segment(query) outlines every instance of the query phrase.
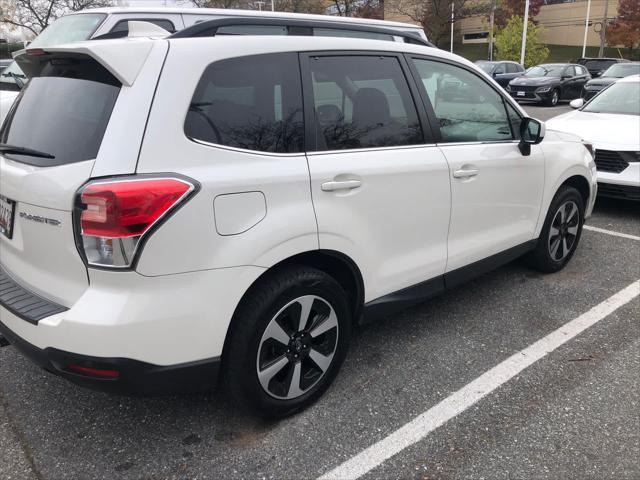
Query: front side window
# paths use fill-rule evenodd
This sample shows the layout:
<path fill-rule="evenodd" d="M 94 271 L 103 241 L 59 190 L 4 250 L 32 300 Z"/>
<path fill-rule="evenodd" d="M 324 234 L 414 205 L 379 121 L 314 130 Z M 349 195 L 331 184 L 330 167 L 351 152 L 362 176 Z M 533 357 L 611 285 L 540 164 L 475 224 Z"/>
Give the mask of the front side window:
<path fill-rule="evenodd" d="M 279 53 L 227 59 L 211 64 L 205 71 L 194 93 L 185 122 L 185 134 L 191 139 L 232 147 L 274 153 L 294 153 L 303 151 L 303 117 L 301 83 L 297 55 L 293 53 Z"/>
<path fill-rule="evenodd" d="M 338 56 L 336 57 L 310 57 L 310 64 L 316 124 L 317 150 L 335 150 L 421 144 L 424 140 L 416 109 L 405 77 L 397 57 L 371 56 Z"/>
<path fill-rule="evenodd" d="M 441 132 L 442 142 L 500 141 L 513 139 L 509 121 L 502 98 L 491 86 L 478 76 L 462 68 L 441 62 L 414 58 L 413 61 L 428 99 L 433 107 Z"/>

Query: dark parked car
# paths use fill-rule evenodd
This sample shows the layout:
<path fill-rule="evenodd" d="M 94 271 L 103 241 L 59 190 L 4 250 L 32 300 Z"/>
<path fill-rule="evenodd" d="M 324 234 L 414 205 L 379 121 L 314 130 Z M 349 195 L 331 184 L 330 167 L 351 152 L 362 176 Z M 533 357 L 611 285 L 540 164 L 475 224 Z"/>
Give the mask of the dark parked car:
<path fill-rule="evenodd" d="M 554 106 L 561 100 L 571 100 L 580 97 L 584 85 L 591 77 L 586 68 L 575 64 L 542 64 L 529 69 L 521 76 L 511 81 L 506 89 L 515 99 L 539 102 Z"/>
<path fill-rule="evenodd" d="M 585 66 L 593 78 L 599 77 L 611 66 L 618 63 L 624 63 L 629 62 L 629 60 L 618 58 L 581 58 L 576 61 L 577 64 Z"/>
<path fill-rule="evenodd" d="M 524 66 L 512 61 L 481 61 L 483 60 L 474 62 L 489 75 L 493 77 L 495 81 L 503 87 L 506 88 L 511 80 L 520 76 L 525 72 Z"/>
<path fill-rule="evenodd" d="M 640 62 L 631 62 L 627 63 L 618 63 L 611 66 L 600 76 L 587 82 L 584 87 L 582 93 L 582 98 L 588 100 L 605 88 L 619 79 L 627 76 L 640 74 Z"/>

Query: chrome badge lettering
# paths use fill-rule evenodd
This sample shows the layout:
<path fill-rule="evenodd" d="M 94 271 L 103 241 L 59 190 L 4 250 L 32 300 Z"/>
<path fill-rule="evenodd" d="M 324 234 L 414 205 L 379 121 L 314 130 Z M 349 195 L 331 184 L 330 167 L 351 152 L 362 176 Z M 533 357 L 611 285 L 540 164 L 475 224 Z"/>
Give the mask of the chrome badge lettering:
<path fill-rule="evenodd" d="M 20 212 L 19 216 L 24 219 L 54 226 L 61 226 L 61 221 L 54 219 L 39 216 L 30 214 L 24 212 Z"/>

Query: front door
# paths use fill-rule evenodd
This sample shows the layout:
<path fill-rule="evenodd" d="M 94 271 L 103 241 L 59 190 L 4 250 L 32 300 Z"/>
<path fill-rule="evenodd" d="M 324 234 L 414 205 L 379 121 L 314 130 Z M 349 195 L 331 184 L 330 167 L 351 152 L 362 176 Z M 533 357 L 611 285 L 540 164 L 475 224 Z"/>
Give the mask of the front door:
<path fill-rule="evenodd" d="M 446 265 L 446 246 L 450 209 L 450 186 L 446 159 L 424 128 L 427 116 L 416 108 L 414 100 L 417 95 L 414 85 L 409 84 L 403 57 L 392 54 L 334 54 L 301 56 L 306 102 L 307 136 L 313 142 L 308 155 L 313 202 L 317 218 L 320 248 L 343 252 L 350 256 L 362 270 L 365 286 L 365 302 L 436 277 L 441 279 Z"/>
<path fill-rule="evenodd" d="M 414 72 L 421 81 L 425 101 L 440 126 L 439 145 L 448 162 L 451 187 L 452 209 L 448 243 L 448 260 L 446 271 L 450 272 L 509 249 L 533 239 L 541 204 L 544 184 L 544 156 L 539 146 L 532 146 L 531 156 L 523 156 L 518 147 L 520 114 L 498 91 L 476 73 L 461 66 L 425 58 L 412 58 L 411 62 L 415 68 Z"/>

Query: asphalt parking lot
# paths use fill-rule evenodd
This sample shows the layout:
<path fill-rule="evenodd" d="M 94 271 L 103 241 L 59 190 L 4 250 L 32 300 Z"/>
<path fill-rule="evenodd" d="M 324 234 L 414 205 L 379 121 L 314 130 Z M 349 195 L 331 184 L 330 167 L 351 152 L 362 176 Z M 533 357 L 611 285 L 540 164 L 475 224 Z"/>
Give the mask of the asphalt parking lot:
<path fill-rule="evenodd" d="M 600 198 L 573 260 L 563 272 L 543 276 L 515 262 L 401 314 L 359 329 L 341 373 L 328 393 L 309 410 L 281 422 L 266 422 L 242 415 L 218 393 L 149 399 L 118 397 L 84 390 L 37 369 L 12 347 L 0 348 L 0 479 L 314 479 L 330 472 L 337 478 L 492 479 L 640 479 L 640 345 L 640 215 L 637 205 Z M 544 120 L 570 109 L 566 104 L 555 108 L 524 106 L 533 116 Z M 415 438 L 401 449 L 391 435 L 404 426 Z M 536 354 L 540 355 L 519 371 L 513 363 Z M 373 445 L 378 445 L 369 456 L 359 454 Z M 538 340 L 552 338 L 560 341 L 537 344 Z"/>

